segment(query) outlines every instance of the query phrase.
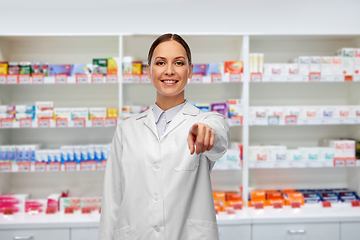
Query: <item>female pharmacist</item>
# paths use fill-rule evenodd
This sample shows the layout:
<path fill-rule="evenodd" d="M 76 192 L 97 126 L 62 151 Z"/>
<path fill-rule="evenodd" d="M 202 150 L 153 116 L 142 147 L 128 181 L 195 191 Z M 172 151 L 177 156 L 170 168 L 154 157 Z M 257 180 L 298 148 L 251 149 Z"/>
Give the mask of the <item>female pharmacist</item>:
<path fill-rule="evenodd" d="M 210 172 L 215 162 L 226 152 L 229 138 L 229 126 L 224 116 L 217 113 L 204 113 L 184 99 L 184 89 L 188 80 L 192 75 L 191 53 L 187 44 L 180 36 L 173 34 L 165 34 L 156 39 L 149 50 L 148 61 L 148 75 L 156 89 L 156 102 L 151 108 L 137 116 L 125 120 L 117 127 L 110 152 L 105 173 L 104 188 L 99 235 L 99 240 L 219 240 L 212 194 Z"/>

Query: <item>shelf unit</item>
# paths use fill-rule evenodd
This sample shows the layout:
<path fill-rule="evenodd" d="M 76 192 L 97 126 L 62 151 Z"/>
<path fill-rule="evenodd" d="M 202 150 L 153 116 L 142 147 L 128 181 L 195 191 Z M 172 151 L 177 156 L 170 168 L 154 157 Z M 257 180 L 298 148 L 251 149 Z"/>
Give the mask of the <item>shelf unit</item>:
<path fill-rule="evenodd" d="M 324 188 L 347 187 L 360 192 L 360 172 L 358 167 L 337 168 L 328 166 L 302 165 L 298 168 L 294 166 L 283 167 L 275 163 L 268 163 L 271 167 L 255 166 L 247 161 L 249 146 L 263 144 L 283 144 L 289 147 L 300 147 L 317 146 L 318 140 L 325 137 L 343 137 L 360 138 L 360 126 L 358 121 L 321 123 L 309 122 L 292 126 L 270 126 L 266 123 L 254 123 L 248 118 L 249 106 L 360 105 L 360 98 L 357 93 L 360 89 L 359 76 L 354 76 L 354 82 L 344 82 L 343 78 L 338 76 L 323 76 L 320 82 L 309 83 L 306 76 L 285 77 L 281 76 L 263 76 L 262 82 L 251 82 L 250 78 L 248 57 L 249 53 L 258 52 L 264 53 L 264 63 L 284 63 L 297 56 L 324 56 L 333 55 L 336 50 L 343 47 L 360 47 L 360 36 L 292 36 L 230 35 L 210 33 L 205 35 L 183 34 L 191 48 L 194 63 L 211 63 L 226 60 L 244 60 L 244 71 L 240 82 L 227 82 L 216 84 L 187 84 L 186 97 L 189 101 L 200 102 L 219 102 L 234 98 L 241 98 L 243 102 L 244 114 L 242 126 L 235 125 L 230 129 L 231 140 L 244 142 L 243 167 L 239 169 L 213 171 L 211 175 L 213 189 L 223 191 L 237 190 L 239 185 L 243 185 L 243 197 L 246 206 L 248 195 L 251 189 L 312 188 Z M 87 63 L 97 57 L 120 57 L 119 66 L 124 56 L 132 56 L 137 60 L 146 60 L 148 49 L 157 35 L 141 34 L 119 34 L 108 36 L 25 36 L 1 37 L 0 46 L 2 60 L 15 61 L 47 61 L 53 63 Z M 54 80 L 50 78 L 42 85 L 29 84 L 7 85 L 0 85 L 0 104 L 28 104 L 37 101 L 54 101 L 56 107 L 116 107 L 120 109 L 124 105 L 152 105 L 155 100 L 155 92 L 152 84 L 131 84 L 123 83 L 124 77 L 119 72 L 117 84 L 69 84 L 75 81 L 72 77 L 66 85 L 51 84 Z M 81 172 L 37 173 L 32 174 L 20 173 L 0 174 L 0 193 L 9 192 L 24 192 L 31 190 L 35 198 L 44 197 L 51 191 L 57 191 L 68 188 L 74 196 L 91 196 L 87 194 L 101 195 L 103 171 L 79 171 Z M 14 144 L 41 143 L 47 148 L 57 147 L 63 144 L 107 143 L 111 141 L 114 128 L 51 128 L 49 129 L 0 129 L 0 144 Z M 56 180 L 39 184 L 39 178 L 49 178 L 54 175 Z M 254 211 L 245 207 L 245 211 Z M 255 219 L 262 219 L 261 214 Z M 28 183 L 23 186 L 24 179 Z"/>

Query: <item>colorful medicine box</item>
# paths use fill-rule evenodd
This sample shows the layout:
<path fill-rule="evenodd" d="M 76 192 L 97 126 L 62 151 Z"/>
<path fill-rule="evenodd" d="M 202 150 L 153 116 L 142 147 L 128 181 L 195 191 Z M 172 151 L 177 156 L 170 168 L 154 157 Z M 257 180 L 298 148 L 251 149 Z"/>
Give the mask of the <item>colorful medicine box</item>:
<path fill-rule="evenodd" d="M 227 103 L 215 103 L 211 104 L 211 111 L 213 112 L 217 112 L 223 115 L 227 118 L 228 118 L 228 110 Z"/>
<path fill-rule="evenodd" d="M 243 73 L 243 62 L 241 61 L 225 61 L 224 66 L 224 73 L 236 74 L 240 74 Z"/>
<path fill-rule="evenodd" d="M 54 76 L 58 74 L 64 74 L 68 76 L 69 78 L 71 75 L 72 69 L 72 65 L 68 64 L 64 64 L 60 65 L 59 64 L 55 65 L 50 65 L 50 76 Z"/>
<path fill-rule="evenodd" d="M 99 73 L 105 75 L 108 73 L 107 66 L 108 68 L 108 63 L 107 61 L 109 60 L 105 59 L 93 59 L 93 73 Z"/>
<path fill-rule="evenodd" d="M 207 64 L 193 64 L 193 74 L 201 74 L 202 76 L 206 76 L 207 72 Z"/>

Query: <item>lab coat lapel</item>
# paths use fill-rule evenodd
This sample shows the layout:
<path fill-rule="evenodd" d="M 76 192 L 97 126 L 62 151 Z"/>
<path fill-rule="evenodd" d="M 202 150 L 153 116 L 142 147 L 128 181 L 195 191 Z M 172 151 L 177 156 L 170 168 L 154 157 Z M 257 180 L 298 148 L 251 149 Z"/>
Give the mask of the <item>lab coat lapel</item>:
<path fill-rule="evenodd" d="M 152 108 L 151 108 L 147 110 L 147 115 L 144 120 L 144 124 L 154 133 L 157 138 L 158 138 L 158 134 L 157 129 L 154 118 L 154 116 Z"/>

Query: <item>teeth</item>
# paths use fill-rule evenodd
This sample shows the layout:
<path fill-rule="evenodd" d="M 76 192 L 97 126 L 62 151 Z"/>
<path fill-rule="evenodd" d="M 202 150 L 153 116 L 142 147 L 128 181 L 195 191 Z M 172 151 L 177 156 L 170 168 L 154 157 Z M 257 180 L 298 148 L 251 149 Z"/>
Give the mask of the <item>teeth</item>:
<path fill-rule="evenodd" d="M 176 81 L 171 81 L 167 80 L 163 82 L 166 83 L 171 83 L 169 84 L 173 83 L 176 83 Z"/>

